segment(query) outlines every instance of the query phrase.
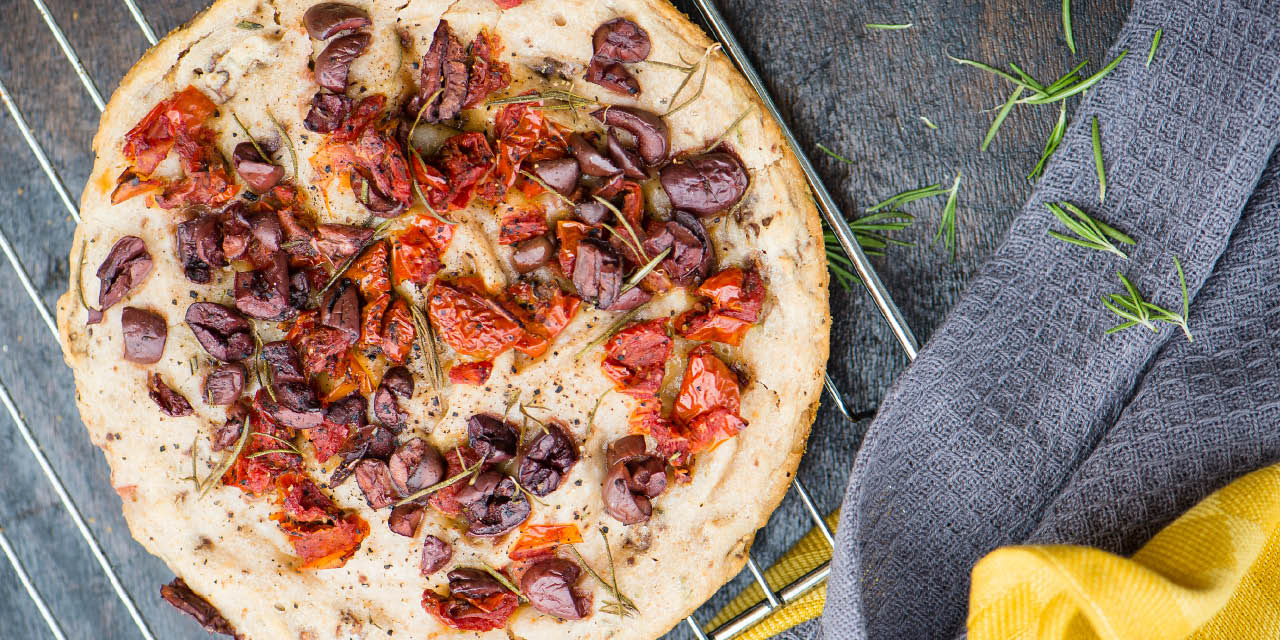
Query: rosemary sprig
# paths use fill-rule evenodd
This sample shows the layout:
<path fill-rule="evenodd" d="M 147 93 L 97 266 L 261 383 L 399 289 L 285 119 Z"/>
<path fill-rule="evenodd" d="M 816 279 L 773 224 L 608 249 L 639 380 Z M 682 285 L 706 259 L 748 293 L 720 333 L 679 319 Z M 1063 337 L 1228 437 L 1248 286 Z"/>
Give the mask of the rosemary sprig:
<path fill-rule="evenodd" d="M 487 101 L 485 105 L 500 105 L 551 100 L 562 102 L 574 107 L 596 106 L 602 104 L 593 99 L 573 93 L 567 90 L 553 89 L 526 95 L 512 96 Z M 654 64 L 661 64 L 654 61 L 648 61 Z M 684 68 L 670 65 L 674 68 Z"/>
<path fill-rule="evenodd" d="M 234 448 L 204 481 L 197 480 L 199 492 L 199 498 L 203 498 L 216 483 L 217 479 L 221 478 L 231 467 L 243 451 L 252 432 L 249 417 L 246 416 L 243 423 L 241 435 Z M 193 462 L 193 474 L 196 469 Z"/>
<path fill-rule="evenodd" d="M 1071 83 L 1079 80 L 1078 74 L 1088 63 L 1088 59 L 1079 63 L 1052 83 L 1045 88 L 1046 93 L 1055 93 Z"/>
<path fill-rule="evenodd" d="M 453 485 L 480 469 L 487 459 L 487 454 L 470 467 L 466 467 L 456 475 L 414 493 L 392 504 L 393 507 L 402 505 L 417 500 L 430 494 Z M 459 457 L 460 462 L 463 459 Z"/>
<path fill-rule="evenodd" d="M 944 247 L 950 250 L 952 255 L 951 260 L 955 261 L 957 248 L 956 229 L 956 206 L 958 190 L 962 173 L 956 175 L 956 179 L 948 193 L 948 198 L 945 205 L 937 233 L 935 234 L 934 243 L 942 238 Z"/>
<path fill-rule="evenodd" d="M 422 104 L 416 114 L 413 122 L 406 138 L 408 142 L 408 147 L 413 148 L 412 138 L 424 112 L 436 99 L 442 93 L 443 87 L 432 93 Z"/>
<path fill-rule="evenodd" d="M 906 204 L 920 199 L 948 194 L 948 190 L 942 188 L 940 184 L 933 184 L 927 186 L 898 193 L 866 209 L 866 213 L 873 213 L 884 209 L 895 210 Z"/>
<path fill-rule="evenodd" d="M 604 398 L 613 390 L 612 386 L 598 397 L 588 417 L 588 433 L 593 428 L 595 416 Z"/>
<path fill-rule="evenodd" d="M 1098 119 L 1094 115 L 1091 125 L 1091 132 L 1092 146 L 1096 171 L 1099 184 L 1099 199 L 1101 203 L 1105 199 L 1106 185 L 1106 180 L 1100 130 Z"/>
<path fill-rule="evenodd" d="M 876 23 L 865 23 L 864 27 L 871 30 L 903 30 L 911 28 L 913 25 L 912 23 L 898 24 Z"/>
<path fill-rule="evenodd" d="M 1062 0 L 1062 20 L 1065 37 L 1069 49 L 1073 55 L 1077 53 L 1076 46 L 1074 40 L 1072 26 L 1070 0 Z"/>
<path fill-rule="evenodd" d="M 250 31 L 264 29 L 263 25 L 258 23 L 247 20 L 240 20 L 236 25 L 237 28 Z"/>
<path fill-rule="evenodd" d="M 854 162 L 846 157 L 819 143 L 814 145 L 825 154 L 845 164 L 854 165 Z"/>
<path fill-rule="evenodd" d="M 1016 76 L 986 64 L 972 60 L 948 56 L 953 61 L 982 70 L 1002 78 L 1017 86 L 1024 88 L 1031 95 L 1017 99 L 1017 104 L 1046 104 L 1060 101 L 1080 93 L 1095 85 L 1114 69 L 1127 55 L 1126 49 L 1113 60 L 1097 72 L 1085 79 L 1079 79 L 1077 73 L 1087 63 L 1081 63 L 1052 84 L 1045 86 L 1031 78 L 1014 65 Z"/>
<path fill-rule="evenodd" d="M 1190 342 L 1194 341 L 1186 322 L 1189 316 L 1189 297 L 1184 273 L 1179 260 L 1174 256 L 1174 262 L 1178 274 L 1182 296 L 1182 314 L 1177 313 L 1144 300 L 1136 287 L 1123 274 L 1117 273 L 1128 294 L 1109 294 L 1102 297 L 1103 304 L 1111 311 L 1126 321 L 1109 329 L 1104 333 L 1109 334 L 1140 325 L 1154 332 L 1159 331 L 1154 323 L 1161 322 L 1178 326 Z"/>
<path fill-rule="evenodd" d="M 636 286 L 671 253 L 671 247 L 668 247 L 635 272 L 627 281 L 620 291 L 619 295 L 628 291 Z"/>
<path fill-rule="evenodd" d="M 88 303 L 84 292 L 83 277 L 83 269 L 87 248 L 87 244 L 82 242 L 78 261 L 76 269 L 76 287 L 79 299 L 82 305 L 89 311 L 96 311 L 96 309 Z"/>
<path fill-rule="evenodd" d="M 246 459 L 250 459 L 273 454 L 280 454 L 297 455 L 301 457 L 302 454 L 295 450 L 283 449 L 271 449 L 257 452 L 246 456 Z"/>
<path fill-rule="evenodd" d="M 914 244 L 889 237 L 882 232 L 891 231 L 899 231 L 908 227 L 914 222 L 914 216 L 897 210 L 880 212 L 847 222 L 859 244 L 869 256 L 883 256 L 888 245 L 912 246 Z M 862 281 L 853 272 L 854 266 L 841 247 L 834 233 L 824 230 L 824 242 L 829 269 L 843 289 L 847 289 Z"/>
<path fill-rule="evenodd" d="M 415 326 L 420 349 L 427 362 L 428 377 L 433 389 L 441 389 L 444 385 L 442 368 L 433 330 L 428 319 L 418 306 L 405 300 L 410 310 L 412 320 Z"/>
<path fill-rule="evenodd" d="M 270 370 L 263 356 L 263 344 L 260 336 L 254 331 L 255 351 L 253 358 L 256 362 L 253 366 L 255 375 L 257 379 L 259 386 L 267 391 L 273 403 L 277 401 L 273 386 L 270 384 L 271 378 Z"/>
<path fill-rule="evenodd" d="M 711 53 L 721 48 L 720 43 L 715 43 L 707 48 L 704 53 L 685 76 L 667 103 L 672 105 L 700 67 L 704 68 L 697 91 L 689 99 L 677 106 L 671 107 L 663 116 L 668 117 L 685 108 L 701 97 L 709 71 L 709 66 L 706 62 Z"/>
<path fill-rule="evenodd" d="M 938 125 L 932 122 L 928 117 L 924 116 L 919 116 L 919 119 L 930 129 L 934 130 L 938 130 Z"/>
<path fill-rule="evenodd" d="M 1115 245 L 1115 241 L 1127 245 L 1134 245 L 1135 241 L 1129 236 L 1089 216 L 1073 204 L 1064 201 L 1060 203 L 1045 203 L 1056 218 L 1064 224 L 1076 236 L 1071 236 L 1052 230 L 1048 231 L 1048 235 L 1068 243 L 1100 251 L 1105 251 L 1116 255 L 1123 259 L 1128 259 L 1127 255 Z M 1075 217 L 1068 216 L 1067 210 Z"/>
<path fill-rule="evenodd" d="M 519 599 L 528 601 L 528 598 L 503 574 L 486 563 L 482 563 L 481 566 L 485 572 L 492 576 L 496 580 L 513 593 L 517 595 Z"/>
<path fill-rule="evenodd" d="M 296 180 L 299 176 L 299 168 L 296 151 L 293 141 L 285 129 L 268 109 L 267 115 L 287 143 L 289 147 L 293 168 L 293 173 Z"/>
<path fill-rule="evenodd" d="M 1046 95 L 1024 98 L 1020 102 L 1027 104 L 1045 104 L 1062 100 L 1080 93 L 1095 85 L 1114 69 L 1127 55 L 1128 50 L 1122 50 L 1120 54 L 1113 60 L 1097 72 L 1085 79 L 1062 87 L 1052 93 L 1046 91 Z"/>
<path fill-rule="evenodd" d="M 614 596 L 615 601 L 606 601 L 602 607 L 602 611 L 615 614 L 622 618 L 639 613 L 638 608 L 633 601 L 622 593 L 618 587 L 617 582 L 616 572 L 607 536 L 603 529 L 599 529 L 601 535 L 604 540 L 606 552 L 610 569 L 611 581 L 605 581 L 585 560 L 573 544 L 567 545 L 577 558 L 579 562 L 595 580 Z"/>
<path fill-rule="evenodd" d="M 300 450 L 298 450 L 294 443 L 286 439 L 270 434 L 264 432 L 260 432 L 256 435 L 273 440 L 287 447 L 289 453 L 292 453 L 301 456 L 302 454 Z"/>
<path fill-rule="evenodd" d="M 730 134 L 736 130 L 748 114 L 749 115 L 754 109 L 754 105 L 744 110 L 730 125 L 726 130 L 709 145 L 705 147 L 708 151 L 714 149 L 722 143 Z"/>
<path fill-rule="evenodd" d="M 522 404 L 519 405 L 519 410 L 525 419 L 533 421 L 536 426 L 538 426 L 542 433 L 547 433 L 547 427 L 544 421 L 538 419 L 529 413 L 527 409 L 530 408 Z M 532 406 L 532 408 L 538 408 L 545 409 L 545 407 Z"/>
<path fill-rule="evenodd" d="M 1030 91 L 1035 95 L 1045 95 L 1043 91 L 1019 78 L 1006 72 L 981 62 L 968 59 L 959 58 L 948 55 L 951 60 L 960 64 L 973 67 L 987 72 L 1002 78 L 1016 85 L 1021 86 Z"/>
<path fill-rule="evenodd" d="M 418 197 L 431 217 L 444 224 L 455 227 L 458 223 L 447 218 L 435 210 L 422 190 L 417 180 L 414 171 L 410 167 L 411 186 L 416 197 Z M 410 142 L 408 145 L 410 153 L 420 163 L 427 166 L 419 151 Z"/>
<path fill-rule="evenodd" d="M 1158 28 L 1155 33 L 1152 40 L 1146 62 L 1146 66 L 1149 67 L 1155 55 L 1162 36 L 1162 28 Z"/>
<path fill-rule="evenodd" d="M 230 112 L 236 123 L 244 133 L 260 156 L 268 161 L 272 158 L 267 154 L 264 151 L 234 111 Z"/>
<path fill-rule="evenodd" d="M 1036 164 L 1028 175 L 1027 180 L 1032 180 L 1042 175 L 1046 164 L 1061 142 L 1065 134 L 1066 124 L 1066 103 L 1061 101 L 1059 116 L 1051 132 L 1040 157 Z"/>
<path fill-rule="evenodd" d="M 1025 89 L 1021 86 L 1016 86 L 1009 98 L 1000 109 L 987 132 L 980 146 L 980 150 L 985 152 L 995 136 L 998 130 Z"/>
<path fill-rule="evenodd" d="M 620 330 L 647 305 L 641 305 L 625 313 L 614 323 L 609 327 L 601 335 L 594 339 L 575 355 L 573 359 L 576 361 L 584 354 L 599 345 L 604 343 Z"/>
<path fill-rule="evenodd" d="M 599 196 L 592 197 L 610 210 L 622 224 L 630 237 L 631 247 L 635 252 L 638 257 L 647 258 L 647 253 L 643 250 L 643 246 L 630 222 L 620 210 L 607 200 Z M 628 239 L 620 236 L 621 240 L 626 243 Z M 608 229 L 612 230 L 612 227 L 605 225 Z"/>
<path fill-rule="evenodd" d="M 661 67 L 680 71 L 686 73 L 691 72 L 694 66 L 687 64 L 682 65 L 655 60 L 645 60 L 643 62 Z M 683 61 L 683 56 L 681 56 L 681 57 Z"/>

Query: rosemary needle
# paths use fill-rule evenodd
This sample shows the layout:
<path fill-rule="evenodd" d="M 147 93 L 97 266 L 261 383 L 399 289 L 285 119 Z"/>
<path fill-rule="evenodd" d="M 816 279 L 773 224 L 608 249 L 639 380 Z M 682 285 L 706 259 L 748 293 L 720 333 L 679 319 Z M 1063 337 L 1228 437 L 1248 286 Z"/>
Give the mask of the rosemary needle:
<path fill-rule="evenodd" d="M 1009 98 L 1000 109 L 992 123 L 980 146 L 980 150 L 985 152 L 995 136 L 998 130 L 1025 89 L 1021 86 L 1016 86 Z"/>
<path fill-rule="evenodd" d="M 1146 66 L 1149 67 L 1155 55 L 1162 36 L 1162 28 L 1158 28 L 1153 37 L 1150 47 L 1146 62 Z"/>
<path fill-rule="evenodd" d="M 851 165 L 855 164 L 853 161 L 827 147 L 819 143 L 815 146 L 825 154 L 843 163 Z"/>
<path fill-rule="evenodd" d="M 1077 51 L 1073 36 L 1071 13 L 1070 0 L 1063 0 L 1062 5 L 1062 20 L 1064 32 L 1067 44 L 1072 54 L 1076 54 Z"/>
<path fill-rule="evenodd" d="M 1060 203 L 1046 203 L 1052 214 L 1076 236 L 1070 236 L 1056 231 L 1048 230 L 1048 235 L 1068 243 L 1096 250 L 1112 253 L 1123 259 L 1128 259 L 1127 255 L 1116 246 L 1115 242 L 1133 246 L 1136 242 L 1127 235 L 1089 216 L 1077 207 L 1069 202 Z"/>
<path fill-rule="evenodd" d="M 937 232 L 934 239 L 935 244 L 939 239 L 943 240 L 944 247 L 950 250 L 952 255 L 952 262 L 956 257 L 957 248 L 956 231 L 956 206 L 958 191 L 962 173 L 958 173 L 949 192 Z"/>
<path fill-rule="evenodd" d="M 874 23 L 864 23 L 865 28 L 873 30 L 905 30 L 910 28 L 914 25 L 912 23 L 898 24 Z"/>
<path fill-rule="evenodd" d="M 929 128 L 936 131 L 939 127 L 934 123 L 926 116 L 919 116 L 919 119 Z"/>
<path fill-rule="evenodd" d="M 1032 180 L 1042 175 L 1046 164 L 1049 159 L 1056 150 L 1065 134 L 1066 124 L 1066 102 L 1060 102 L 1060 109 L 1058 118 L 1051 132 L 1040 157 L 1033 169 L 1027 176 L 1027 180 Z"/>
<path fill-rule="evenodd" d="M 1106 185 L 1106 181 L 1100 130 L 1098 119 L 1094 115 L 1091 125 L 1091 135 L 1095 167 L 1099 183 L 1099 198 L 1100 202 L 1105 199 Z"/>
<path fill-rule="evenodd" d="M 1070 84 L 1053 93 L 1025 98 L 1021 102 L 1029 104 L 1044 104 L 1062 100 L 1080 93 L 1088 89 L 1097 83 L 1114 69 L 1127 56 L 1128 50 L 1123 50 L 1117 57 L 1097 72 L 1089 77 L 1074 84 Z"/>

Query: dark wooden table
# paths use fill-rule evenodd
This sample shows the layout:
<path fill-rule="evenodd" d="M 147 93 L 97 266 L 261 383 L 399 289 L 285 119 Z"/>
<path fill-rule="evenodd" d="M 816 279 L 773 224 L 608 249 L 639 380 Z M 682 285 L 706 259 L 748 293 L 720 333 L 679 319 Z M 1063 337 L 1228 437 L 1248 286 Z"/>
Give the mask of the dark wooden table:
<path fill-rule="evenodd" d="M 875 8 L 847 0 L 720 0 L 720 6 L 843 209 L 851 214 L 898 191 L 963 175 L 958 205 L 959 249 L 955 260 L 930 245 L 943 205 L 941 198 L 909 206 L 919 222 L 898 236 L 917 245 L 891 248 L 887 256 L 875 260 L 881 276 L 922 342 L 943 320 L 967 282 L 995 247 L 1031 189 L 1026 179 L 1057 113 L 1054 106 L 1015 109 L 986 154 L 978 146 L 1008 87 L 985 74 L 951 63 L 946 53 L 1000 64 L 1012 60 L 1047 81 L 1086 57 L 1096 71 L 1129 6 L 1127 0 L 1082 0 L 1073 12 L 1079 57 L 1066 50 L 1058 2 L 895 1 Z M 106 464 L 84 433 L 73 403 L 72 377 L 61 361 L 57 345 L 6 262 L 0 273 L 0 376 L 158 638 L 203 638 L 206 634 L 158 599 L 158 586 L 172 578 L 165 566 L 130 539 Z M 136 638 L 138 633 L 6 414 L 0 417 L 0 523 L 69 638 Z M 0 75 L 76 200 L 91 170 L 90 144 L 99 116 L 32 2 L 6 0 L 4 38 L 0 42 Z M 0 222 L 47 307 L 66 289 L 72 222 L 7 112 L 2 112 L 0 128 Z M 851 410 L 869 415 L 906 361 L 864 291 L 832 291 L 834 323 L 830 370 Z M 148 45 L 119 0 L 46 0 L 95 82 L 106 96 Z M 851 423 L 824 407 L 800 473 L 823 510 L 838 508 L 848 468 L 870 420 Z M 52 637 L 8 563 L 0 563 L 0 636 L 33 639 Z M 757 538 L 753 556 L 767 566 L 809 526 L 797 501 L 789 499 Z M 202 8 L 207 0 L 138 0 L 157 33 L 168 32 Z M 703 621 L 750 580 L 744 573 L 698 613 Z M 868 31 L 863 23 L 914 23 L 905 31 Z M 836 150 L 853 163 L 843 164 L 817 151 L 818 143 Z M 922 116 L 939 125 L 936 131 L 925 126 Z M 689 637 L 682 626 L 671 637 Z"/>

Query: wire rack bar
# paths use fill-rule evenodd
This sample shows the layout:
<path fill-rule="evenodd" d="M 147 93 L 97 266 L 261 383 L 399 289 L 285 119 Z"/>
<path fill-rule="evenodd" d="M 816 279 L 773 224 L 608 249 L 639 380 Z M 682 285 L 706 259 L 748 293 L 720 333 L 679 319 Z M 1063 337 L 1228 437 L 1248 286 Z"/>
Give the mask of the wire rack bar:
<path fill-rule="evenodd" d="M 0 528 L 0 548 L 13 568 L 19 580 L 37 608 L 41 616 L 52 633 L 57 640 L 66 640 L 66 637 L 56 619 L 51 612 L 43 598 L 35 587 L 2 528 Z"/>
<path fill-rule="evenodd" d="M 56 342 L 59 338 L 56 324 L 50 313 L 41 300 L 30 279 L 14 250 L 8 237 L 0 229 L 0 247 L 14 270 L 22 286 L 34 304 L 43 321 L 52 334 Z"/>
<path fill-rule="evenodd" d="M 56 21 L 48 7 L 43 0 L 32 0 L 66 57 L 73 67 L 82 84 L 99 111 L 105 110 L 105 103 L 100 92 L 85 68 L 81 60 L 72 47 L 65 34 Z"/>
<path fill-rule="evenodd" d="M 36 157 L 37 161 L 53 186 L 66 209 L 78 224 L 80 220 L 79 212 L 65 185 L 57 174 L 44 150 L 35 138 L 33 132 L 12 97 L 6 86 L 0 80 L 0 98 L 13 119 L 26 143 Z"/>
<path fill-rule="evenodd" d="M 154 46 L 157 42 L 156 34 L 135 2 L 135 0 L 123 0 L 124 3 L 150 45 Z"/>

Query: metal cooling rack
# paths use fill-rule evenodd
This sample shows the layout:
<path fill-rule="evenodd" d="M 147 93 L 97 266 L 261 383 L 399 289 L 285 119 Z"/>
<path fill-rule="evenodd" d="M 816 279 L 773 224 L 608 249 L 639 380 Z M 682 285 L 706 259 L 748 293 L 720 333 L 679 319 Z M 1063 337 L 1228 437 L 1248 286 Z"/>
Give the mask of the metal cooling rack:
<path fill-rule="evenodd" d="M 802 167 L 820 211 L 908 358 L 914 359 L 919 345 L 858 243 L 841 212 L 799 144 L 741 46 L 712 0 L 692 0 L 723 49 L 746 77 L 782 131 Z M 19 433 L 136 626 L 142 639 L 156 639 L 95 537 L 13 401 L 7 387 L 0 380 L 0 398 Z M 826 581 L 831 569 L 828 561 L 775 592 L 768 584 L 761 569 L 749 555 L 745 566 L 762 590 L 766 598 L 715 629 L 706 633 L 691 615 L 685 621 L 697 640 L 729 640 Z M 69 214 L 78 224 L 80 216 L 75 202 L 5 86 L 0 80 L 0 98 Z M 75 50 L 43 0 L 32 1 L 94 104 L 100 112 L 106 108 L 104 98 L 88 73 Z M 3 532 L 0 528 L 0 547 L 55 639 L 67 638 Z M 54 339 L 60 341 L 55 321 L 38 294 L 5 233 L 0 228 L 0 248 Z M 833 535 L 809 494 L 797 477 L 791 485 L 809 515 L 830 546 L 834 543 Z M 121 0 L 151 46 L 158 42 L 155 33 L 134 0 Z M 837 409 L 847 418 L 848 413 L 830 376 L 825 376 L 825 388 Z"/>

